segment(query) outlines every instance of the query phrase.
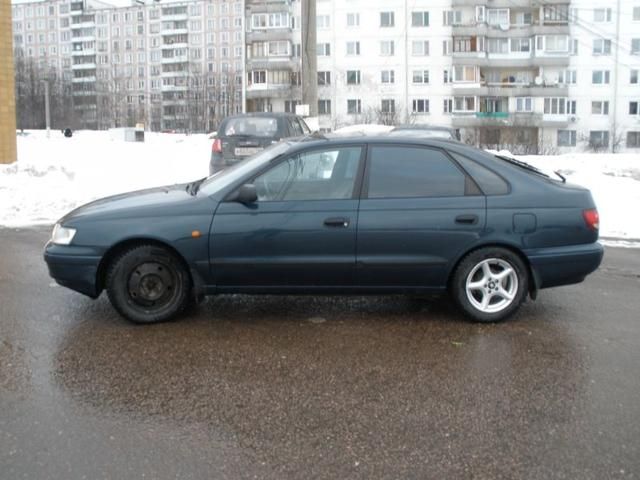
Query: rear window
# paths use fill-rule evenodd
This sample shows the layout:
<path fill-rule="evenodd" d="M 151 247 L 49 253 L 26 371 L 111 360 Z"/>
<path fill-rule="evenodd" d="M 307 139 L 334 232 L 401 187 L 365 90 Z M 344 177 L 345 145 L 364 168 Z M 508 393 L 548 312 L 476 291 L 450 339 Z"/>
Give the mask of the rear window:
<path fill-rule="evenodd" d="M 244 136 L 267 137 L 276 137 L 278 132 L 278 122 L 276 118 L 262 117 L 240 117 L 228 119 L 224 129 L 224 136 Z"/>
<path fill-rule="evenodd" d="M 431 197 L 464 196 L 465 192 L 466 177 L 442 151 L 428 148 L 392 146 L 374 146 L 371 150 L 370 174 L 369 179 L 368 198 L 398 198 Z"/>
<path fill-rule="evenodd" d="M 453 152 L 449 152 L 461 165 L 476 182 L 485 195 L 501 195 L 509 193 L 509 185 L 500 176 L 488 169 L 472 160 L 466 157 Z"/>

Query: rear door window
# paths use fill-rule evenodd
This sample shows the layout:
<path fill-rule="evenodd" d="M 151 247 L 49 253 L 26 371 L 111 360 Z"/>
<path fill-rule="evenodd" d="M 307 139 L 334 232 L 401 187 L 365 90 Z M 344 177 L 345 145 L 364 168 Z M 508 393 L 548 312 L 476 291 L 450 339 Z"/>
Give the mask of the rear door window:
<path fill-rule="evenodd" d="M 401 198 L 465 196 L 466 175 L 440 150 L 429 148 L 406 146 L 372 146 L 368 171 L 368 198 Z"/>
<path fill-rule="evenodd" d="M 304 132 L 303 132 L 301 127 L 297 119 L 292 117 L 289 121 L 290 129 L 292 137 L 293 136 L 302 136 Z"/>

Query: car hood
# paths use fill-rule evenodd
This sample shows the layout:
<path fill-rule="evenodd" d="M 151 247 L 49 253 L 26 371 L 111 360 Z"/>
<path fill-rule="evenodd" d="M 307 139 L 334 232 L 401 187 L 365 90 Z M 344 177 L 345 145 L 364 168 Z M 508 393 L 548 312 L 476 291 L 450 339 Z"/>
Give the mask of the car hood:
<path fill-rule="evenodd" d="M 194 203 L 202 200 L 188 192 L 187 184 L 177 184 L 170 186 L 153 188 L 116 195 L 96 200 L 75 209 L 62 218 L 59 223 L 66 224 L 85 219 L 104 219 L 119 218 L 164 216 L 175 212 L 176 214 L 193 209 Z"/>

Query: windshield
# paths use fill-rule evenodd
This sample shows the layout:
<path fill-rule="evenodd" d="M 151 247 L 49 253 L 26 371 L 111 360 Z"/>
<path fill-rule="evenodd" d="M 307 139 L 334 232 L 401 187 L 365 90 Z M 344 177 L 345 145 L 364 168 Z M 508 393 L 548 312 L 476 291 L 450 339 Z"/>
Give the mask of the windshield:
<path fill-rule="evenodd" d="M 208 195 L 214 193 L 221 188 L 233 182 L 277 157 L 287 151 L 293 143 L 290 142 L 280 142 L 269 147 L 252 156 L 245 159 L 223 170 L 216 173 L 205 180 L 201 185 L 199 190 Z"/>
<path fill-rule="evenodd" d="M 277 136 L 278 126 L 278 122 L 276 118 L 262 117 L 240 117 L 236 118 L 229 118 L 225 126 L 223 136 L 242 136 L 265 137 L 273 137 Z"/>

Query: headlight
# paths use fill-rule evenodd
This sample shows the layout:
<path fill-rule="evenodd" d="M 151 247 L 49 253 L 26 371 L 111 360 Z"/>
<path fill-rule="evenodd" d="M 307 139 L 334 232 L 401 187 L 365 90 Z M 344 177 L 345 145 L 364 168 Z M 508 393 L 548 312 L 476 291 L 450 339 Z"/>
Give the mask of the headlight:
<path fill-rule="evenodd" d="M 56 224 L 53 230 L 51 240 L 52 243 L 60 245 L 69 245 L 75 236 L 76 230 L 72 228 L 63 227 L 59 224 Z"/>

